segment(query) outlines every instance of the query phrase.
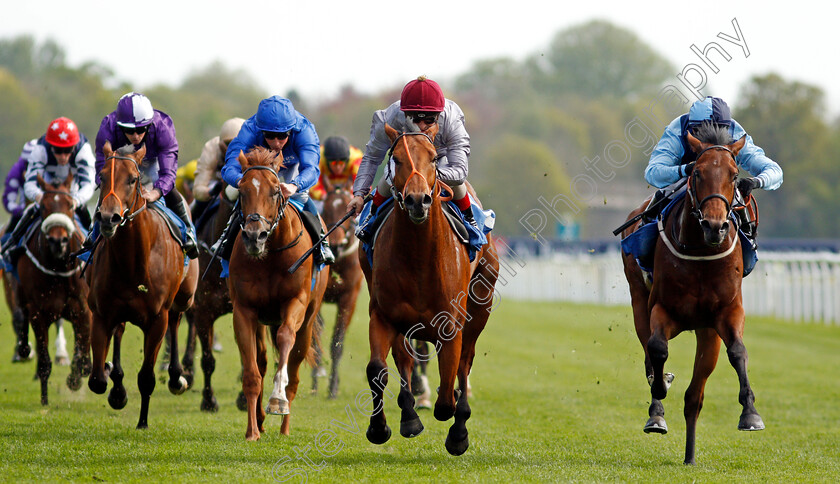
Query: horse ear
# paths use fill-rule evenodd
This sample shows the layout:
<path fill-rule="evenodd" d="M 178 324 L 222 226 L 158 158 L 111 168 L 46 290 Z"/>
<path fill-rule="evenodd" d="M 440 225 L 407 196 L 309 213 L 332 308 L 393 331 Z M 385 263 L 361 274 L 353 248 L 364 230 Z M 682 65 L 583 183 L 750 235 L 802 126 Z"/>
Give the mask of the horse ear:
<path fill-rule="evenodd" d="M 145 143 L 143 143 L 140 148 L 134 153 L 134 157 L 137 161 L 139 166 L 140 163 L 141 164 L 145 156 L 146 152 L 146 150 Z"/>
<path fill-rule="evenodd" d="M 435 139 L 436 135 L 439 131 L 439 125 L 435 122 L 426 132 L 426 134 L 433 140 Z"/>
<path fill-rule="evenodd" d="M 746 134 L 745 134 L 737 141 L 729 146 L 729 147 L 736 156 L 740 150 L 744 147 L 746 140 Z"/>
<path fill-rule="evenodd" d="M 397 130 L 392 127 L 387 123 L 385 125 L 385 131 L 387 135 L 391 141 L 393 143 L 396 138 L 397 138 L 399 134 Z"/>
<path fill-rule="evenodd" d="M 284 157 L 281 149 L 271 160 L 271 165 L 274 170 L 277 171 L 285 167 L 283 163 Z"/>
<path fill-rule="evenodd" d="M 686 133 L 689 144 L 691 148 L 694 153 L 699 153 L 702 149 L 702 143 L 689 132 Z"/>
<path fill-rule="evenodd" d="M 106 159 L 113 155 L 113 150 L 110 141 L 106 141 L 103 147 L 103 153 Z"/>
<path fill-rule="evenodd" d="M 240 164 L 243 169 L 248 169 L 246 168 L 250 167 L 250 162 L 248 158 L 247 158 L 242 150 L 241 149 L 238 157 L 239 158 L 237 158 Z"/>
<path fill-rule="evenodd" d="M 62 183 L 62 187 L 63 186 L 69 190 L 72 187 L 73 175 L 72 171 L 71 171 Z"/>

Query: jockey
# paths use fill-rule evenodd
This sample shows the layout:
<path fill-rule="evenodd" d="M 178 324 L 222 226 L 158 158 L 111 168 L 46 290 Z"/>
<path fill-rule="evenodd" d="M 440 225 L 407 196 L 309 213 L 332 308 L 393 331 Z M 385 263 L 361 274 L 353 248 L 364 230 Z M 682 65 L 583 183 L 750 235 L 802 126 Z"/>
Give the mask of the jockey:
<path fill-rule="evenodd" d="M 470 139 L 465 127 L 464 115 L 460 107 L 453 101 L 445 98 L 439 85 L 434 81 L 422 76 L 404 86 L 400 99 L 384 110 L 376 111 L 373 116 L 371 134 L 354 186 L 354 197 L 348 205 L 348 212 L 360 213 L 364 203 L 363 198 L 369 193 L 378 167 L 392 145 L 383 128 L 386 123 L 401 132 L 424 132 L 436 123 L 441 128 L 434 140 L 438 155 L 437 172 L 441 180 L 453 189 L 452 200 L 461 211 L 466 221 L 478 229 L 470 208 L 471 204 L 465 183 L 468 172 L 468 159 L 470 152 Z M 363 222 L 358 236 L 364 241 L 373 235 L 366 232 L 364 226 L 383 202 L 389 197 L 391 184 L 390 175 L 381 177 L 372 201 L 371 216 Z"/>
<path fill-rule="evenodd" d="M 16 225 L 24 210 L 27 202 L 24 191 L 25 175 L 29 157 L 33 149 L 37 142 L 37 139 L 33 139 L 25 144 L 18 160 L 12 167 L 5 180 L 5 185 L 3 197 L 3 202 L 4 208 L 12 215 L 6 227 L 10 233 L 10 229 Z"/>
<path fill-rule="evenodd" d="M 303 204 L 304 210 L 302 219 L 309 230 L 324 235 L 317 209 L 309 197 L 308 191 L 316 182 L 320 174 L 318 166 L 319 154 L 319 139 L 314 126 L 310 121 L 296 110 L 290 100 L 279 96 L 273 96 L 260 101 L 256 114 L 245 121 L 238 134 L 229 144 L 221 174 L 227 184 L 226 195 L 229 200 L 237 199 L 239 182 L 242 176 L 242 169 L 238 160 L 240 152 L 246 153 L 256 146 L 262 146 L 276 152 L 282 152 L 284 168 L 277 173 L 281 177 L 280 190 L 283 197 Z M 334 257 L 327 242 L 323 241 L 319 251 L 314 251 L 316 263 L 330 264 L 334 262 Z M 231 221 L 240 215 L 238 210 L 232 214 Z"/>
<path fill-rule="evenodd" d="M 190 161 L 176 170 L 176 174 L 175 189 L 183 195 L 185 199 L 194 199 L 194 183 L 197 167 L 197 160 L 195 159 Z"/>
<path fill-rule="evenodd" d="M 195 175 L 194 194 L 197 201 L 206 202 L 212 198 L 211 192 L 215 191 L 216 185 L 222 181 L 221 170 L 225 163 L 225 158 L 228 146 L 239 132 L 245 120 L 237 117 L 229 119 L 222 124 L 220 134 L 206 142 L 199 157 Z"/>
<path fill-rule="evenodd" d="M 103 118 L 96 139 L 96 169 L 98 175 L 105 163 L 103 148 L 106 142 L 115 150 L 130 144 L 137 149 L 145 143 L 146 155 L 140 167 L 143 185 L 153 184 L 153 188 L 141 194 L 148 204 L 163 198 L 167 207 L 173 211 L 188 227 L 184 248 L 186 255 L 193 259 L 198 257 L 198 250 L 187 204 L 179 192 L 173 189 L 175 182 L 179 147 L 172 118 L 161 111 L 153 108 L 151 103 L 145 95 L 134 92 L 129 92 L 121 97 L 115 110 Z"/>
<path fill-rule="evenodd" d="M 30 223 L 38 214 L 38 206 L 44 193 L 37 181 L 39 175 L 48 183 L 64 181 L 71 172 L 74 180 L 70 191 L 75 204 L 75 211 L 84 229 L 89 229 L 90 217 L 86 204 L 93 194 L 95 188 L 93 182 L 93 167 L 94 157 L 87 138 L 80 132 L 73 121 L 65 117 L 60 117 L 50 123 L 45 134 L 37 140 L 29 154 L 23 188 L 26 198 L 35 202 L 24 210 L 9 239 L 4 246 L 4 250 L 17 245 L 20 238 Z"/>
<path fill-rule="evenodd" d="M 673 120 L 666 128 L 663 135 L 654 149 L 645 172 L 645 179 L 651 185 L 660 189 L 655 194 L 644 216 L 645 221 L 653 221 L 666 202 L 657 203 L 673 190 L 666 189 L 671 185 L 675 185 L 692 172 L 697 155 L 689 148 L 686 134 L 704 122 L 709 122 L 727 127 L 734 142 L 746 135 L 745 145 L 739 152 L 736 158 L 737 165 L 753 176 L 739 179 L 737 187 L 742 202 L 748 199 L 751 191 L 756 188 L 771 190 L 779 188 L 783 181 L 783 173 L 781 167 L 774 161 L 765 155 L 763 149 L 753 143 L 752 139 L 735 119 L 731 118 L 729 106 L 721 99 L 709 96 L 702 100 L 695 101 L 690 108 L 689 112 Z M 741 216 L 741 230 L 754 242 L 755 234 L 750 220 L 742 217 L 749 217 L 748 209 L 735 211 Z"/>
<path fill-rule="evenodd" d="M 310 189 L 310 197 L 317 201 L 323 201 L 329 192 L 346 183 L 355 181 L 363 155 L 362 151 L 351 145 L 347 139 L 341 136 L 331 136 L 325 140 L 320 153 L 320 175 L 318 183 Z"/>

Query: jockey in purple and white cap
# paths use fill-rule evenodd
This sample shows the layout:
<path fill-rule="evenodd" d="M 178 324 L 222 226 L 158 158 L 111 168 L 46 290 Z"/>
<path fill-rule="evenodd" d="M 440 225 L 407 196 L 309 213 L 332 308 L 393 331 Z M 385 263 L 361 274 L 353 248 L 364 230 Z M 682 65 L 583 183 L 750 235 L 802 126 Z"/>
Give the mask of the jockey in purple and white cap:
<path fill-rule="evenodd" d="M 138 149 L 145 144 L 146 154 L 141 167 L 141 181 L 147 189 L 142 195 L 148 202 L 153 202 L 162 197 L 168 207 L 184 221 L 189 229 L 184 249 L 191 258 L 196 258 L 198 254 L 194 233 L 187 204 L 177 190 L 173 190 L 175 184 L 179 146 L 177 140 L 173 121 L 166 113 L 153 108 L 151 103 L 145 95 L 134 92 L 129 92 L 121 97 L 115 110 L 103 118 L 96 139 L 96 178 L 99 183 L 99 174 L 105 162 L 103 147 L 106 141 L 110 142 L 112 149 L 116 150 L 129 144 Z"/>

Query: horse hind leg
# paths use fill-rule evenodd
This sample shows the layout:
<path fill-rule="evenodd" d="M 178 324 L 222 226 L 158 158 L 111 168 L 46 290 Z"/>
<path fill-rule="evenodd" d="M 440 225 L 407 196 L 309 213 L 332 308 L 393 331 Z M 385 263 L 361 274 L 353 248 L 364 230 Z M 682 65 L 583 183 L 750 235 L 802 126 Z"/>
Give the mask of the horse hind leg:
<path fill-rule="evenodd" d="M 754 405 L 755 397 L 750 385 L 747 374 L 747 364 L 748 358 L 746 348 L 741 338 L 737 337 L 732 340 L 727 346 L 727 355 L 738 376 L 740 389 L 739 394 L 739 402 L 742 406 L 743 410 L 738 422 L 738 430 L 749 431 L 763 430 L 765 425 Z"/>
<path fill-rule="evenodd" d="M 81 386 L 81 378 L 91 373 L 90 347 L 90 336 L 91 314 L 87 307 L 82 310 L 77 311 L 73 314 L 69 318 L 73 325 L 74 331 L 74 351 L 71 363 L 71 370 L 66 382 L 68 387 L 74 391 L 78 391 Z"/>
<path fill-rule="evenodd" d="M 195 356 L 197 333 L 197 327 L 194 312 L 194 306 L 182 313 L 187 323 L 187 335 L 183 358 L 181 362 L 182 370 L 182 375 L 186 380 L 188 388 L 192 388 L 195 377 L 195 363 L 194 365 Z"/>
<path fill-rule="evenodd" d="M 414 361 L 408 350 L 410 343 L 402 334 L 397 334 L 392 344 L 392 352 L 396 367 L 400 377 L 400 391 L 398 397 L 398 404 L 401 409 L 400 434 L 406 438 L 411 438 L 420 434 L 424 429 L 423 425 L 415 409 L 415 399 L 409 383 L 411 379 Z"/>
<path fill-rule="evenodd" d="M 459 456 L 465 453 L 469 446 L 468 432 L 466 424 L 471 415 L 471 409 L 468 402 L 469 396 L 467 391 L 469 374 L 471 367 L 475 351 L 474 349 L 475 341 L 471 341 L 470 348 L 463 348 L 461 360 L 458 371 L 459 388 L 460 390 L 456 406 L 454 423 L 450 428 L 445 443 L 445 447 L 450 454 L 455 456 Z"/>
<path fill-rule="evenodd" d="M 45 321 L 36 313 L 31 321 L 32 327 L 35 333 L 36 342 L 37 364 L 37 376 L 40 380 L 41 394 L 41 404 L 45 406 L 48 405 L 48 380 L 51 373 L 52 365 L 50 358 L 48 347 L 48 335 L 49 323 Z"/>
<path fill-rule="evenodd" d="M 316 316 L 315 324 L 319 326 L 316 337 L 313 337 L 311 343 L 315 358 L 314 364 L 311 371 L 312 383 L 311 393 L 316 395 L 318 388 L 318 378 L 326 375 L 323 365 L 323 352 L 320 335 L 322 334 L 325 325 L 326 324 L 319 310 Z"/>
<path fill-rule="evenodd" d="M 708 378 L 716 367 L 721 341 L 716 332 L 711 329 L 700 329 L 696 331 L 697 343 L 694 368 L 692 379 L 685 394 L 684 414 L 686 422 L 686 443 L 684 464 L 695 465 L 695 446 L 696 424 L 703 405 L 705 384 Z"/>
<path fill-rule="evenodd" d="M 289 381 L 286 390 L 286 397 L 289 403 L 289 409 L 296 396 L 300 380 L 299 375 L 299 370 L 301 365 L 307 356 L 311 346 L 311 333 L 314 331 L 315 317 L 312 317 L 310 322 L 303 325 L 298 331 L 296 335 L 294 344 L 288 358 L 288 375 Z M 290 435 L 290 429 L 291 413 L 284 415 L 281 427 L 281 434 L 286 435 Z"/>
<path fill-rule="evenodd" d="M 431 409 L 431 389 L 427 374 L 428 361 L 433 357 L 430 353 L 429 345 L 426 341 L 415 340 L 414 349 L 416 357 L 414 367 L 412 373 L 412 379 L 411 383 L 412 393 L 416 397 L 415 406 L 416 409 Z"/>
<path fill-rule="evenodd" d="M 355 309 L 358 291 L 350 291 L 341 297 L 338 303 L 337 317 L 330 348 L 331 356 L 331 368 L 329 386 L 329 398 L 334 399 L 338 397 L 339 383 L 339 365 L 343 355 L 346 332 Z"/>
<path fill-rule="evenodd" d="M 275 339 L 277 343 L 279 362 L 279 367 L 276 372 L 273 381 L 274 385 L 266 409 L 266 413 L 276 415 L 288 415 L 290 410 L 290 404 L 286 391 L 289 384 L 289 356 L 295 341 L 295 334 L 288 324 L 282 324 L 276 331 Z"/>
<path fill-rule="evenodd" d="M 189 383 L 183 374 L 183 368 L 179 360 L 178 331 L 182 312 L 171 310 L 167 314 L 167 318 L 169 322 L 167 331 L 170 344 L 170 360 L 168 370 L 169 375 L 168 388 L 173 395 L 182 395 L 189 387 Z"/>
<path fill-rule="evenodd" d="M 213 326 L 214 323 L 212 315 L 207 315 L 204 311 L 198 312 L 198 311 L 193 312 L 194 326 L 201 344 L 202 352 L 201 363 L 201 367 L 204 377 L 204 386 L 202 392 L 202 398 L 200 409 L 206 412 L 217 412 L 219 408 L 212 385 L 212 376 L 215 370 L 216 361 L 212 349 L 214 341 Z"/>
<path fill-rule="evenodd" d="M 67 342 L 63 325 L 64 320 L 60 318 L 56 322 L 55 358 L 56 360 L 56 364 L 60 366 L 70 366 L 70 360 L 66 345 Z"/>

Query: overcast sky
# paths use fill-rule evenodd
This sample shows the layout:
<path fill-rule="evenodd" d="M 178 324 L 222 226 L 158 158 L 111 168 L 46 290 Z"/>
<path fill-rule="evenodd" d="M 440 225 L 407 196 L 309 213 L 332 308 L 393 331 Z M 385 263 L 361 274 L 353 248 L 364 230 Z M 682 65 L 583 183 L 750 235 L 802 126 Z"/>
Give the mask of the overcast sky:
<path fill-rule="evenodd" d="M 295 2 L 254 0 L 216 1 L 151 0 L 120 2 L 99 0 L 74 2 L 29 0 L 5 9 L 0 24 L 0 39 L 30 33 L 40 41 L 52 37 L 65 49 L 71 67 L 93 59 L 112 68 L 119 79 L 130 80 L 140 89 L 159 82 L 177 86 L 190 71 L 218 60 L 233 69 L 245 69 L 268 92 L 282 94 L 294 87 L 308 99 L 319 100 L 336 94 L 340 86 L 350 83 L 366 94 L 403 84 L 421 73 L 446 84 L 478 60 L 506 56 L 520 61 L 530 54 L 543 52 L 557 31 L 598 18 L 629 29 L 675 65 L 673 84 L 678 85 L 677 74 L 690 64 L 701 65 L 709 79 L 704 94 L 718 95 L 737 105 L 738 87 L 752 75 L 776 71 L 789 80 L 800 80 L 823 88 L 829 97 L 829 115 L 840 115 L 840 88 L 837 56 L 838 5 L 830 2 L 746 1 L 715 2 L 615 1 L 576 1 L 520 0 L 511 2 L 463 0 L 405 2 L 368 0 L 336 1 L 300 0 Z M 715 52 L 709 55 L 720 70 L 715 75 L 690 49 L 692 44 L 703 50 L 709 42 L 716 42 L 732 57 L 728 62 Z M 732 18 L 736 18 L 750 57 L 739 46 L 718 37 L 719 32 L 735 38 Z M 699 83 L 698 73 L 690 73 L 688 79 Z"/>

